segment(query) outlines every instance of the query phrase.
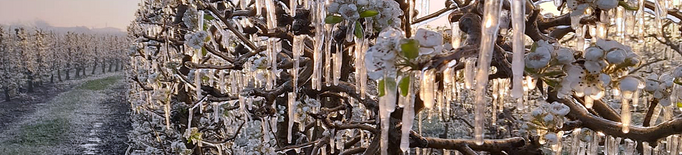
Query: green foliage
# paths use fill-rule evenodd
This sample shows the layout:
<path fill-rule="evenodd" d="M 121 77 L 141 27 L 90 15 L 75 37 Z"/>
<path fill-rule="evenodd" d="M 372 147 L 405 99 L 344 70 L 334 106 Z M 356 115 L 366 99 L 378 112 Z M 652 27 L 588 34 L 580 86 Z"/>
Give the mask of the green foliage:
<path fill-rule="evenodd" d="M 363 38 L 364 34 L 362 24 L 360 22 L 356 21 L 355 24 L 354 33 L 357 38 Z"/>
<path fill-rule="evenodd" d="M 340 22 L 343 21 L 343 18 L 339 16 L 333 15 L 328 15 L 325 19 L 325 23 L 328 24 L 335 24 Z"/>
<path fill-rule="evenodd" d="M 414 59 L 418 57 L 419 55 L 419 41 L 414 39 L 406 39 L 408 40 L 404 43 L 400 45 L 402 53 L 406 58 L 410 59 Z"/>
<path fill-rule="evenodd" d="M 375 16 L 379 14 L 379 12 L 375 10 L 367 10 L 360 13 L 360 15 L 361 18 L 371 17 Z"/>
<path fill-rule="evenodd" d="M 404 77 L 399 81 L 399 88 L 402 96 L 407 96 L 408 94 L 410 83 L 410 77 L 408 76 Z"/>

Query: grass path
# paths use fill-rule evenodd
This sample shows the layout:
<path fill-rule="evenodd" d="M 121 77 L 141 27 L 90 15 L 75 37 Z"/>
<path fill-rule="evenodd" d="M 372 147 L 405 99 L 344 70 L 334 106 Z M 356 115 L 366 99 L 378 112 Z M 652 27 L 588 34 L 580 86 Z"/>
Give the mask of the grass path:
<path fill-rule="evenodd" d="M 36 106 L 34 112 L 25 116 L 19 121 L 0 133 L 0 153 L 5 154 L 121 154 L 117 150 L 125 151 L 126 133 L 129 128 L 127 113 L 128 106 L 125 102 L 122 75 L 118 74 L 112 74 L 103 77 L 81 80 L 81 85 L 71 90 L 59 94 L 51 100 L 43 104 Z"/>

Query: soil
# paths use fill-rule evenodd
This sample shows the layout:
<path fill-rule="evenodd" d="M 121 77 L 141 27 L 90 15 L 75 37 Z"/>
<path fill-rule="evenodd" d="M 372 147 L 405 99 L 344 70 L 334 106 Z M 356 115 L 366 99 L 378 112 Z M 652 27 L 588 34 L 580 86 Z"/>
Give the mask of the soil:
<path fill-rule="evenodd" d="M 12 97 L 10 101 L 5 101 L 4 94 L 0 102 L 0 133 L 6 129 L 7 127 L 26 115 L 34 112 L 35 108 L 41 104 L 51 100 L 58 94 L 62 92 L 70 90 L 73 87 L 71 86 L 60 84 L 53 84 L 51 83 L 36 87 L 34 92 L 16 96 Z"/>

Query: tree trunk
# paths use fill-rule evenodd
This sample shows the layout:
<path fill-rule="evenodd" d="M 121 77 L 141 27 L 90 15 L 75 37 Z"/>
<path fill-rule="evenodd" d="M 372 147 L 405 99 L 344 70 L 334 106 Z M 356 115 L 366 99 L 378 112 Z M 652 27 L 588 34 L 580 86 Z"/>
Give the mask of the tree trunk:
<path fill-rule="evenodd" d="M 62 81 L 61 74 L 61 70 L 59 69 L 57 69 L 57 73 L 58 81 Z"/>
<path fill-rule="evenodd" d="M 102 68 L 101 66 L 101 72 L 104 73 L 105 73 L 106 64 L 106 60 L 104 59 L 103 59 L 101 64 Z"/>
<path fill-rule="evenodd" d="M 34 83 L 33 78 L 34 78 L 33 75 L 28 75 L 28 82 L 27 80 L 28 86 L 28 92 L 33 92 Z"/>
<path fill-rule="evenodd" d="M 70 74 L 69 73 L 70 69 L 65 69 L 66 78 L 65 76 L 66 80 L 70 80 Z"/>
<path fill-rule="evenodd" d="M 116 67 L 115 71 L 119 71 L 121 69 L 122 65 L 121 61 L 119 60 L 117 60 L 116 63 Z"/>
<path fill-rule="evenodd" d="M 87 67 L 83 66 L 85 67 L 82 67 L 81 71 L 82 69 L 82 76 L 85 77 L 86 75 L 86 73 Z"/>
<path fill-rule="evenodd" d="M 80 78 L 80 73 L 81 71 L 79 67 L 78 67 L 74 70 L 76 70 L 75 74 L 75 78 Z"/>
<path fill-rule="evenodd" d="M 93 67 L 91 74 L 92 75 L 94 75 L 97 68 L 97 58 L 94 62 Z"/>
<path fill-rule="evenodd" d="M 5 101 L 9 101 L 11 100 L 9 87 L 5 86 L 3 87 L 5 96 Z"/>
<path fill-rule="evenodd" d="M 108 72 L 112 72 L 112 69 L 114 68 L 112 68 L 114 65 L 113 61 L 110 61 L 110 66 L 109 64 Z"/>
<path fill-rule="evenodd" d="M 51 74 L 50 78 L 51 76 L 50 80 L 50 83 L 54 83 L 54 74 Z"/>

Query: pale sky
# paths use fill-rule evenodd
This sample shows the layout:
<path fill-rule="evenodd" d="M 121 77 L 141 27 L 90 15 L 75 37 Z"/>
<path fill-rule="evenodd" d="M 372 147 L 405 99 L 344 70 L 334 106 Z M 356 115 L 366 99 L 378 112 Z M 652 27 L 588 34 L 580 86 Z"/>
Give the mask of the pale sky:
<path fill-rule="evenodd" d="M 125 31 L 126 28 L 134 18 L 134 12 L 139 8 L 138 4 L 141 0 L 0 0 L 0 24 L 32 23 L 37 20 L 43 20 L 53 26 L 60 27 L 67 27 L 84 26 L 90 28 L 114 27 Z"/>

